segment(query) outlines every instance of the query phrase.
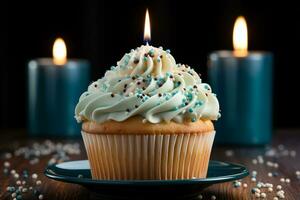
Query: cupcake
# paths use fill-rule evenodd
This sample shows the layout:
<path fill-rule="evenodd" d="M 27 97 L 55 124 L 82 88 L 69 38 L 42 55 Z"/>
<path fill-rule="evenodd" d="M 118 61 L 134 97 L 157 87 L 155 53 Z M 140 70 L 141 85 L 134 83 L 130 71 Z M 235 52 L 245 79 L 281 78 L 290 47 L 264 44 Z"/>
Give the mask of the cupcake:
<path fill-rule="evenodd" d="M 91 84 L 81 96 L 75 110 L 75 117 L 78 122 L 82 122 L 82 136 L 87 153 L 93 179 L 110 180 L 168 180 L 202 178 L 206 177 L 210 155 L 213 143 L 215 132 L 212 121 L 219 118 L 219 104 L 209 85 L 201 82 L 199 75 L 187 65 L 177 64 L 168 50 L 145 45 L 125 54 L 119 62 L 105 73 L 104 77 Z"/>

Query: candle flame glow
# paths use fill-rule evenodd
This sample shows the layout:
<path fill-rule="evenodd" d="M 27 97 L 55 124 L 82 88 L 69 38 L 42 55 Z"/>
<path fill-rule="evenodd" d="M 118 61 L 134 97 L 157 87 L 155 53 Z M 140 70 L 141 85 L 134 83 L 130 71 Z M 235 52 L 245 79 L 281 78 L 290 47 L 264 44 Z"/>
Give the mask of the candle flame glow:
<path fill-rule="evenodd" d="M 239 16 L 236 20 L 234 25 L 233 34 L 233 40 L 234 54 L 237 56 L 245 56 L 247 55 L 248 43 L 248 34 L 246 21 L 244 17 L 243 16 Z"/>
<path fill-rule="evenodd" d="M 65 43 L 63 39 L 61 38 L 57 38 L 54 43 L 53 48 L 53 60 L 54 64 L 59 65 L 64 65 L 66 63 L 67 59 L 67 51 Z"/>
<path fill-rule="evenodd" d="M 147 44 L 151 39 L 151 34 L 150 23 L 150 19 L 148 10 L 147 8 L 145 17 L 144 32 L 144 40 L 147 41 Z"/>

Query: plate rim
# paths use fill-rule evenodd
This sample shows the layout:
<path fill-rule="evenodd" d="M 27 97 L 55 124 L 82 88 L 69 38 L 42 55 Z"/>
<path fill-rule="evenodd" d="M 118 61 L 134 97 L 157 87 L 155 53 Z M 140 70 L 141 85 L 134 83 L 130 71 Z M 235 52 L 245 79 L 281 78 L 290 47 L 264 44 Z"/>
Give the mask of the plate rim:
<path fill-rule="evenodd" d="M 49 178 L 59 181 L 83 185 L 114 185 L 118 186 L 125 185 L 143 186 L 158 185 L 171 185 L 194 184 L 212 184 L 216 183 L 229 182 L 229 181 L 241 179 L 249 175 L 248 169 L 243 165 L 230 162 L 220 161 L 215 160 L 211 160 L 208 162 L 219 163 L 223 163 L 233 165 L 241 168 L 241 172 L 236 174 L 223 176 L 213 177 L 198 179 L 188 179 L 166 180 L 94 180 L 90 178 L 85 178 L 69 177 L 62 175 L 58 175 L 51 172 L 52 170 L 57 164 L 47 166 L 44 172 L 44 175 Z M 89 161 L 87 160 L 73 160 L 76 161 Z M 67 162 L 72 162 L 71 160 Z"/>

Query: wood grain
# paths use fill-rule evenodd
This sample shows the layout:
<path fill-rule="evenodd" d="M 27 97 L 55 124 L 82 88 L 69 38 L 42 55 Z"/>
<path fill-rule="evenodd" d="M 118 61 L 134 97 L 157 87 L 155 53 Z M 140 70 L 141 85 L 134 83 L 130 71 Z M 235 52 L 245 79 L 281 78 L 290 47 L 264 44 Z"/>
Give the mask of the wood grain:
<path fill-rule="evenodd" d="M 286 130 L 280 130 L 275 132 L 273 139 L 272 146 L 278 148 L 279 143 L 285 145 L 284 149 L 289 151 L 293 150 L 297 152 L 296 156 L 292 156 L 266 157 L 264 155 L 266 151 L 267 147 L 262 146 L 258 147 L 245 147 L 223 146 L 214 146 L 212 156 L 213 160 L 227 161 L 246 165 L 250 171 L 257 170 L 257 181 L 267 182 L 271 183 L 275 186 L 281 184 L 285 193 L 285 199 L 290 200 L 300 200 L 300 181 L 295 174 L 296 170 L 300 170 L 300 131 Z M 9 161 L 12 168 L 19 172 L 25 169 L 29 171 L 29 174 L 36 173 L 40 176 L 38 179 L 42 181 L 41 186 L 37 186 L 40 192 L 44 195 L 44 199 L 50 199 L 65 200 L 70 199 L 79 200 L 96 199 L 89 191 L 82 187 L 77 185 L 58 182 L 47 178 L 42 174 L 51 156 L 42 156 L 37 164 L 31 165 L 28 160 L 20 156 L 14 156 L 9 159 L 5 159 L 3 154 L 8 151 L 13 152 L 17 147 L 31 145 L 35 142 L 42 142 L 42 139 L 35 139 L 27 138 L 23 131 L 0 131 L 1 138 L 0 145 L 0 199 L 12 199 L 10 193 L 6 192 L 6 187 L 15 183 L 16 179 L 9 175 L 5 175 L 3 172 L 5 161 Z M 250 192 L 251 188 L 255 186 L 257 182 L 251 182 L 251 177 L 249 176 L 240 181 L 243 183 L 247 183 L 248 187 L 246 188 L 241 187 L 235 188 L 232 183 L 218 184 L 210 187 L 203 191 L 203 199 L 211 199 L 211 195 L 215 195 L 217 199 L 232 200 L 239 200 L 258 199 Z M 61 143 L 72 142 L 79 142 L 82 151 L 80 155 L 75 155 L 70 158 L 73 160 L 82 159 L 86 159 L 86 154 L 81 139 L 76 140 L 53 140 Z M 253 164 L 251 160 L 257 158 L 258 154 L 264 156 L 264 160 L 264 164 Z M 24 194 L 22 199 L 38 199 L 30 192 Z M 268 160 L 279 164 L 278 169 L 265 165 Z M 280 182 L 281 177 L 290 178 L 291 182 L 289 184 Z M 273 199 L 276 192 L 266 192 L 268 199 Z M 268 177 L 268 172 L 278 172 L 278 177 Z M 233 156 L 228 156 L 228 153 L 233 153 Z M 29 184 L 34 185 L 34 183 Z"/>

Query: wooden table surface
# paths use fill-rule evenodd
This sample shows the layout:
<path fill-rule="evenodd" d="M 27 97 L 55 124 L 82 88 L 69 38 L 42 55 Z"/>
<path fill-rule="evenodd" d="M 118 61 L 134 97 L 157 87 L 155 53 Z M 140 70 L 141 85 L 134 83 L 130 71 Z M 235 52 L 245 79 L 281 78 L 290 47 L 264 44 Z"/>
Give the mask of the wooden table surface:
<path fill-rule="evenodd" d="M 273 199 L 276 195 L 276 186 L 281 185 L 284 191 L 285 199 L 292 200 L 300 200 L 300 176 L 296 177 L 296 171 L 300 171 L 300 131 L 290 130 L 281 130 L 274 133 L 272 145 L 265 147 L 254 147 L 214 146 L 212 156 L 213 160 L 227 161 L 244 164 L 248 167 L 250 174 L 253 170 L 257 171 L 256 182 L 251 181 L 251 175 L 241 180 L 242 187 L 234 187 L 232 182 L 214 185 L 203 191 L 203 199 L 211 199 L 211 195 L 215 195 L 217 199 L 223 199 L 227 200 L 236 199 L 258 199 L 251 193 L 251 189 L 257 185 L 258 181 L 273 184 L 273 192 L 268 192 L 266 187 L 260 190 L 266 193 L 266 199 Z M 48 179 L 42 174 L 50 159 L 53 161 L 53 154 L 42 156 L 37 154 L 38 160 L 31 154 L 25 158 L 23 152 L 27 150 L 21 147 L 28 147 L 32 149 L 35 145 L 45 143 L 45 139 L 31 139 L 26 137 L 22 131 L 0 131 L 0 199 L 13 199 L 10 193 L 6 191 L 8 186 L 17 186 L 16 181 L 20 179 L 22 184 L 24 170 L 28 171 L 29 178 L 27 178 L 24 187 L 28 188 L 33 187 L 32 190 L 22 193 L 22 199 L 38 199 L 38 195 L 34 195 L 34 190 L 43 195 L 43 199 L 47 199 L 51 200 L 58 199 L 78 199 L 82 200 L 89 199 L 96 199 L 86 189 L 80 186 L 72 184 L 68 184 Z M 76 143 L 79 143 L 80 153 L 76 152 L 69 152 L 71 155 L 66 154 L 70 160 L 86 159 L 86 154 L 80 138 L 76 140 L 50 140 L 56 145 L 70 144 L 76 147 Z M 14 177 L 11 173 L 13 169 L 19 174 L 19 178 Z M 290 179 L 290 183 L 280 181 L 281 178 Z M 38 178 L 34 179 L 31 177 L 33 173 L 37 173 Z M 64 154 L 55 158 L 67 159 Z M 40 185 L 35 184 L 37 180 L 41 181 Z M 274 163 L 278 163 L 278 168 L 274 167 Z M 7 166 L 6 160 L 10 163 L 10 167 Z M 272 177 L 268 177 L 268 173 L 272 173 Z M 5 168 L 8 169 L 7 175 L 5 172 Z M 246 183 L 247 187 L 242 186 Z M 256 165 L 255 160 L 258 162 Z"/>

